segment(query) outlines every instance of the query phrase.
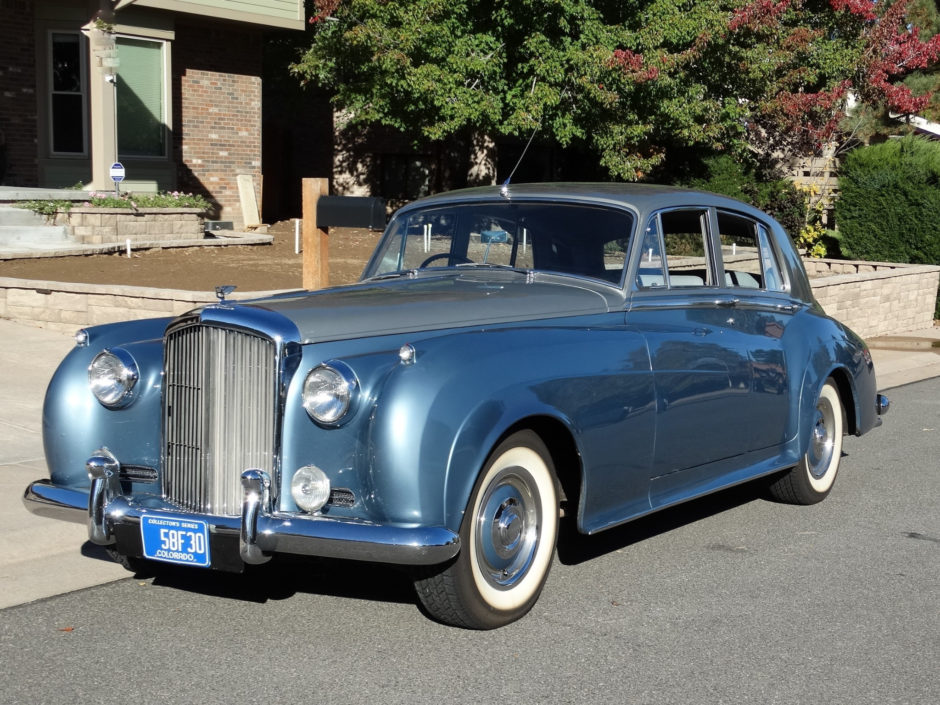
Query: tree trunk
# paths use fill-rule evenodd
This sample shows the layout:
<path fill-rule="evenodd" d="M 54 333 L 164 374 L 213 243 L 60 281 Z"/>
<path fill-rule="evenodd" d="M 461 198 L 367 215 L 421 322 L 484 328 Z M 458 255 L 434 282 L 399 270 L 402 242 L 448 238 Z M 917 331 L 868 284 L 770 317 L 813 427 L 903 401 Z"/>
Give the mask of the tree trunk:
<path fill-rule="evenodd" d="M 467 179 L 468 186 L 491 185 L 496 184 L 496 155 L 497 150 L 495 142 L 489 135 L 478 133 L 473 133 L 470 139 L 469 150 L 469 165 Z"/>

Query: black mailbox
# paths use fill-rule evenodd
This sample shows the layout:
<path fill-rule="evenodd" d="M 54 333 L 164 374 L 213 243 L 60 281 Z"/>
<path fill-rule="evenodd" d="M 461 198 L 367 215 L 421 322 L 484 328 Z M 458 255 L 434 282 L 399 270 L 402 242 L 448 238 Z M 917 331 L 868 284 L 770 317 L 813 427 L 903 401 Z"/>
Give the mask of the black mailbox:
<path fill-rule="evenodd" d="M 386 224 L 385 199 L 369 197 L 322 196 L 317 200 L 317 211 L 316 215 L 318 227 L 365 227 L 376 230 L 384 230 Z"/>

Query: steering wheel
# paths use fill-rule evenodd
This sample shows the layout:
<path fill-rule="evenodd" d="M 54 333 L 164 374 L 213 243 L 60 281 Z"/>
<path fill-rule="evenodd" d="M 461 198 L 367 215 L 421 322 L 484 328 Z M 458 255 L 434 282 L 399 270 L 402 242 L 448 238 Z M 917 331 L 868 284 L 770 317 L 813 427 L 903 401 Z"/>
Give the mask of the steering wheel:
<path fill-rule="evenodd" d="M 425 268 L 431 263 L 437 260 L 446 258 L 452 261 L 453 264 L 470 263 L 474 260 L 468 257 L 460 255 L 453 255 L 450 253 L 437 253 L 426 258 L 419 266 L 419 268 Z"/>

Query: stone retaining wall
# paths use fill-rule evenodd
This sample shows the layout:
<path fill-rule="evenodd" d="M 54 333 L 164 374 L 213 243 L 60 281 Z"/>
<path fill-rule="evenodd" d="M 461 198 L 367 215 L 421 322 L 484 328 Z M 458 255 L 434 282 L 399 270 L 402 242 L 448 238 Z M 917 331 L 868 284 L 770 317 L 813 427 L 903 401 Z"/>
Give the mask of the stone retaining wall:
<path fill-rule="evenodd" d="M 899 334 L 909 331 L 930 328 L 933 323 L 940 276 L 940 266 L 819 259 L 805 259 L 804 263 L 816 298 L 830 316 L 842 322 L 864 338 Z"/>
<path fill-rule="evenodd" d="M 126 320 L 173 316 L 180 314 L 199 306 L 217 301 L 214 292 L 199 292 L 131 286 L 104 285 L 43 281 L 0 277 L 0 318 L 29 321 L 49 328 L 72 332 L 82 327 Z M 260 297 L 280 292 L 243 292 L 230 295 L 229 299 L 244 299 Z"/>
<path fill-rule="evenodd" d="M 847 325 L 864 338 L 868 338 L 930 328 L 932 324 L 940 275 L 940 267 L 936 266 L 859 262 L 836 260 L 807 260 L 805 264 L 810 275 L 814 294 L 827 313 Z M 80 327 L 124 320 L 177 315 L 198 306 L 216 301 L 214 292 L 199 292 L 141 287 L 40 281 L 0 277 L 0 318 L 36 322 L 48 327 L 72 331 Z M 255 298 L 277 292 L 240 292 L 229 297 L 235 299 Z"/>
<path fill-rule="evenodd" d="M 124 208 L 112 208 L 73 206 L 69 212 L 56 214 L 55 224 L 68 226 L 71 230 L 73 239 L 77 242 L 85 244 L 124 243 L 129 240 L 133 243 L 139 241 L 169 241 L 198 239 L 204 237 L 204 212 L 196 208 L 142 208 L 135 211 Z"/>

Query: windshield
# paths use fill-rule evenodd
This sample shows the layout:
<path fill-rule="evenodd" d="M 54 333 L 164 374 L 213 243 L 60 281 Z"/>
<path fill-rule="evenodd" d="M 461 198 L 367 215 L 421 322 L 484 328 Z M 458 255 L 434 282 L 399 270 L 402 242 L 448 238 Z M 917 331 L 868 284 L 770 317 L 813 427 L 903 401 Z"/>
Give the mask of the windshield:
<path fill-rule="evenodd" d="M 532 269 L 584 276 L 620 284 L 630 236 L 633 230 L 634 218 L 629 211 L 579 204 L 494 202 L 442 206 L 407 212 L 393 220 L 369 266 L 364 274 L 364 278 L 423 268 L 441 268 L 472 265 L 505 266 L 528 270 Z"/>

